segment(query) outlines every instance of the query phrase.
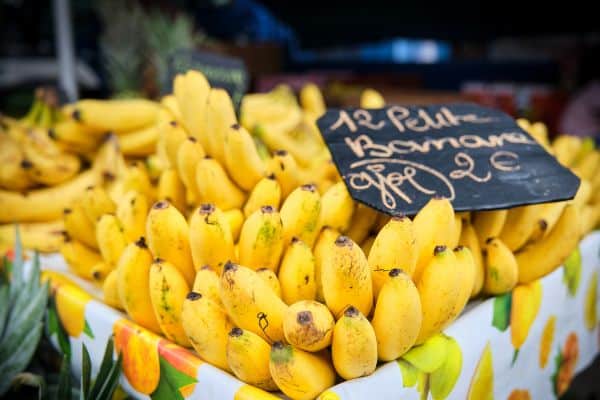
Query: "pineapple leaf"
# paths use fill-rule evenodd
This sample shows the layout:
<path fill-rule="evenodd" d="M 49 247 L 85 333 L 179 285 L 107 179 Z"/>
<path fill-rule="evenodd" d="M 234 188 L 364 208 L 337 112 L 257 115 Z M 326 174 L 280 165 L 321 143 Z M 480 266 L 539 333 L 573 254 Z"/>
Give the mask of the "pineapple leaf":
<path fill-rule="evenodd" d="M 54 301 L 51 297 L 48 304 L 47 321 L 46 325 L 48 337 L 52 337 L 55 333 L 61 353 L 66 354 L 70 359 L 71 355 L 70 342 L 67 335 L 59 321 Z"/>
<path fill-rule="evenodd" d="M 2 338 L 6 322 L 9 309 L 9 287 L 3 284 L 0 288 L 0 338 Z"/>
<path fill-rule="evenodd" d="M 85 344 L 82 344 L 82 368 L 80 384 L 80 397 L 79 395 L 80 400 L 84 400 L 88 398 L 90 390 L 91 370 L 91 362 L 89 353 Z"/>
<path fill-rule="evenodd" d="M 116 388 L 121 369 L 121 355 L 120 353 L 116 364 L 113 360 L 114 344 L 112 336 L 107 343 L 103 357 L 95 382 L 90 391 L 89 399 L 99 400 L 102 396 L 110 397 Z M 111 379 L 115 381 L 113 386 Z M 112 378 L 114 374 L 116 377 Z"/>
<path fill-rule="evenodd" d="M 14 297 L 14 294 L 19 292 L 21 288 L 24 279 L 24 275 L 22 247 L 20 237 L 20 233 L 18 225 L 15 225 L 15 238 L 14 257 L 10 273 L 11 289 L 11 298 Z"/>
<path fill-rule="evenodd" d="M 12 383 L 13 378 L 19 373 L 25 369 L 34 353 L 40 340 L 43 326 L 42 322 L 38 322 L 37 326 L 34 326 L 26 335 L 18 345 L 17 347 L 13 348 L 13 352 L 7 359 L 3 359 L 0 365 L 0 395 L 4 394 L 8 389 Z"/>
<path fill-rule="evenodd" d="M 62 362 L 56 395 L 56 400 L 63 399 L 67 399 L 71 397 L 71 389 L 72 385 L 71 380 L 70 362 L 68 356 L 63 354 L 63 358 Z"/>

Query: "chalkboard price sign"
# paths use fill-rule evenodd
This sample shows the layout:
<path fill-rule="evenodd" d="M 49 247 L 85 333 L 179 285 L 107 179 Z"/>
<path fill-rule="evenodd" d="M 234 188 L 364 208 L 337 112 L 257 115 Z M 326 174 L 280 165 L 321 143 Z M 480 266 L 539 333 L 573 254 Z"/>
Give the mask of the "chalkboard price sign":
<path fill-rule="evenodd" d="M 388 214 L 404 213 L 413 216 L 432 196 L 442 196 L 450 199 L 456 211 L 509 208 L 514 206 L 563 200 L 573 198 L 579 186 L 579 178 L 562 166 L 528 134 L 520 128 L 511 117 L 497 110 L 466 103 L 447 105 L 410 106 L 393 105 L 380 109 L 330 109 L 318 120 L 318 124 L 338 169 L 354 199 Z"/>

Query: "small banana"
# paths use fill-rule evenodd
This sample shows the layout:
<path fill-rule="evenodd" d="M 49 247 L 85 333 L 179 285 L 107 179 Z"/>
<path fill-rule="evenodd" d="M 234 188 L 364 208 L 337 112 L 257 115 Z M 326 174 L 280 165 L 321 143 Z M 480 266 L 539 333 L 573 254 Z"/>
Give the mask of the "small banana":
<path fill-rule="evenodd" d="M 67 237 L 64 244 L 61 246 L 60 251 L 67 264 L 77 275 L 90 280 L 93 278 L 92 269 L 95 265 L 102 261 L 102 258 L 99 253 L 89 248 L 77 240 Z"/>
<path fill-rule="evenodd" d="M 300 349 L 312 352 L 316 352 L 326 348 L 331 344 L 333 331 L 335 323 L 333 316 L 327 307 L 323 304 L 313 300 L 301 300 L 289 306 L 285 313 L 283 323 L 283 329 L 287 342 Z"/>
<path fill-rule="evenodd" d="M 155 123 L 161 106 L 151 100 L 139 99 L 99 100 L 86 99 L 77 102 L 74 106 L 74 110 L 72 114 L 73 119 L 100 132 L 104 132 L 111 131 L 116 133 L 129 132 L 149 125 Z"/>
<path fill-rule="evenodd" d="M 269 161 L 267 167 L 267 175 L 274 175 L 280 186 L 281 190 L 281 199 L 285 200 L 292 191 L 300 185 L 300 175 L 299 168 L 293 156 L 284 150 L 278 150 L 274 152 L 273 156 Z"/>
<path fill-rule="evenodd" d="M 243 212 L 239 209 L 235 208 L 223 212 L 224 215 L 229 224 L 233 239 L 234 242 L 237 242 L 241 233 L 241 229 L 245 219 Z"/>
<path fill-rule="evenodd" d="M 567 203 L 566 200 L 562 202 L 546 203 L 538 205 L 541 209 L 538 219 L 535 221 L 533 229 L 528 242 L 536 242 L 549 234 L 562 214 Z"/>
<path fill-rule="evenodd" d="M 476 232 L 477 232 L 480 244 L 485 244 L 488 238 L 497 237 L 499 236 L 505 223 L 508 214 L 508 210 L 496 210 L 492 211 L 481 211 L 474 213 L 472 222 Z"/>
<path fill-rule="evenodd" d="M 380 289 L 390 278 L 389 272 L 394 268 L 401 268 L 407 275 L 412 276 L 417 262 L 417 249 L 415 233 L 413 227 L 412 222 L 408 217 L 400 216 L 396 216 L 391 219 L 379 232 L 376 236 L 368 256 L 368 262 L 372 272 L 373 288 L 373 294 L 375 299 L 377 299 Z"/>
<path fill-rule="evenodd" d="M 366 258 L 360 247 L 346 236 L 339 236 L 334 242 L 329 244 L 332 248 L 324 252 L 321 267 L 321 280 L 325 302 L 334 315 L 339 316 L 344 309 L 351 304 L 360 310 L 362 314 L 369 315 L 373 302 L 371 271 Z"/>
<path fill-rule="evenodd" d="M 152 125 L 133 131 L 119 135 L 119 143 L 122 153 L 127 156 L 136 157 L 143 157 L 152 154 L 156 151 L 156 146 L 160 133 L 158 124 L 152 124 Z"/>
<path fill-rule="evenodd" d="M 259 211 L 255 211 L 244 223 L 240 234 L 239 247 L 239 259 L 241 264 L 255 270 L 262 268 L 268 268 L 277 273 L 281 256 L 283 251 L 284 243 L 282 219 L 277 211 L 272 206 L 263 206 Z"/>
<path fill-rule="evenodd" d="M 92 282 L 102 285 L 108 274 L 115 268 L 104 261 L 101 261 L 93 266 L 91 270 Z"/>
<path fill-rule="evenodd" d="M 277 296 L 281 298 L 281 288 L 280 283 L 277 276 L 273 270 L 266 268 L 260 268 L 256 270 L 257 275 L 270 287 Z"/>
<path fill-rule="evenodd" d="M 475 263 L 475 270 L 474 283 L 470 297 L 472 298 L 478 295 L 482 289 L 484 280 L 485 273 L 482 253 L 479 241 L 476 233 L 471 223 L 464 219 L 459 245 L 465 246 L 471 250 L 471 254 Z"/>
<path fill-rule="evenodd" d="M 269 175 L 259 180 L 252 190 L 245 204 L 243 209 L 245 217 L 248 218 L 253 213 L 261 207 L 267 205 L 278 209 L 281 201 L 281 189 L 279 184 L 274 175 Z"/>
<path fill-rule="evenodd" d="M 312 83 L 308 83 L 301 88 L 299 95 L 299 100 L 302 107 L 306 113 L 310 114 L 312 118 L 316 119 L 326 112 L 326 108 L 325 103 L 321 92 L 318 86 Z"/>
<path fill-rule="evenodd" d="M 145 195 L 149 202 L 153 202 L 155 197 L 155 189 L 151 182 L 148 172 L 144 163 L 135 160 L 126 170 L 123 178 L 122 185 L 123 194 L 129 192 L 127 191 L 133 190 Z"/>
<path fill-rule="evenodd" d="M 2 167 L 0 170 L 0 188 L 6 189 L 10 191 L 18 191 L 26 189 L 30 187 L 34 184 L 29 177 L 25 167 L 29 166 L 29 161 L 25 160 L 23 152 L 18 142 L 8 134 L 0 132 L 0 164 Z"/>
<path fill-rule="evenodd" d="M 150 268 L 149 277 L 149 288 L 151 303 L 157 320 L 162 331 L 166 338 L 180 345 L 187 347 L 191 346 L 183 326 L 182 310 L 186 295 L 189 291 L 189 287 L 184 277 L 178 269 L 169 262 L 159 259 L 155 259 Z"/>
<path fill-rule="evenodd" d="M 196 292 L 189 292 L 183 302 L 181 317 L 183 328 L 192 345 L 196 351 L 202 358 L 217 367 L 226 371 L 230 371 L 227 358 L 227 352 L 228 334 L 233 327 L 222 307 L 217 303 L 213 302 L 210 298 Z"/>
<path fill-rule="evenodd" d="M 126 237 L 130 242 L 138 239 L 145 234 L 145 226 L 149 208 L 148 201 L 145 195 L 134 190 L 130 190 L 121 198 L 117 205 L 116 216 L 121 223 Z"/>
<path fill-rule="evenodd" d="M 152 256 L 147 247 L 144 237 L 140 236 L 137 241 L 129 244 L 125 249 L 120 257 L 116 267 L 117 275 L 117 287 L 120 303 L 134 322 L 156 333 L 160 333 L 161 330 L 153 309 L 150 294 L 149 278 L 152 261 Z"/>
<path fill-rule="evenodd" d="M 198 186 L 198 182 L 196 179 L 196 168 L 199 163 L 205 156 L 204 150 L 196 138 L 190 136 L 180 144 L 177 153 L 177 170 L 181 180 L 191 196 L 190 201 L 192 204 L 196 204 L 203 200 Z"/>
<path fill-rule="evenodd" d="M 193 261 L 194 265 L 197 270 L 206 265 L 211 267 L 220 274 L 226 261 L 235 261 L 234 244 L 232 235 L 228 221 L 221 210 L 209 203 L 205 203 L 200 206 L 198 210 L 194 212 L 190 221 L 189 235 Z"/>
<path fill-rule="evenodd" d="M 116 216 L 109 214 L 104 214 L 98 221 L 96 225 L 96 237 L 100 253 L 105 262 L 113 267 L 116 265 L 123 251 L 127 245 L 128 241 L 125 235 L 123 226 Z"/>
<path fill-rule="evenodd" d="M 69 236 L 73 239 L 77 240 L 94 249 L 98 249 L 98 243 L 96 237 L 95 224 L 95 220 L 93 221 L 88 218 L 81 205 L 81 204 L 76 203 L 70 208 L 66 208 L 63 210 L 63 214 L 65 229 Z"/>
<path fill-rule="evenodd" d="M 533 205 L 517 207 L 509 210 L 502 230 L 499 237 L 507 246 L 511 251 L 515 251 L 523 247 L 529 239 L 534 231 L 536 224 L 543 212 L 545 204 L 539 204 L 537 205 Z"/>
<path fill-rule="evenodd" d="M 179 109 L 181 112 L 182 120 L 187 131 L 193 136 L 198 138 L 207 136 L 204 130 L 205 126 L 206 112 L 210 86 L 204 75 L 200 72 L 195 70 L 189 70 L 184 74 L 179 74 L 174 78 L 173 90 Z"/>
<path fill-rule="evenodd" d="M 156 203 L 151 208 L 146 221 L 146 236 L 148 245 L 154 257 L 162 259 L 174 265 L 181 273 L 188 284 L 194 283 L 195 271 L 190 247 L 189 228 L 184 216 L 174 207 L 168 202 L 163 200 Z"/>
<path fill-rule="evenodd" d="M 55 139 L 59 144 L 71 152 L 82 153 L 93 151 L 97 148 L 103 134 L 103 131 L 98 131 L 78 122 L 70 117 L 55 124 L 51 129 L 49 133 L 51 137 Z"/>
<path fill-rule="evenodd" d="M 120 302 L 117 285 L 117 275 L 116 270 L 112 270 L 107 276 L 104 281 L 102 286 L 103 294 L 103 299 L 106 304 L 112 307 L 122 310 L 123 308 Z"/>
<path fill-rule="evenodd" d="M 571 166 L 577 155 L 582 145 L 582 141 L 579 137 L 568 135 L 559 135 L 552 143 L 553 154 L 554 154 L 558 162 L 567 167 Z"/>
<path fill-rule="evenodd" d="M 457 246 L 459 243 L 460 238 L 462 231 L 462 223 L 463 219 L 462 216 L 457 213 L 456 213 L 454 217 L 454 231 L 452 239 L 449 247 L 453 248 Z"/>
<path fill-rule="evenodd" d="M 219 162 L 214 159 L 209 157 L 205 157 L 198 162 L 196 166 L 196 181 L 201 201 L 214 203 L 218 207 L 223 210 L 228 210 L 234 208 L 241 208 L 245 201 L 246 197 L 245 193 L 232 182 Z"/>
<path fill-rule="evenodd" d="M 354 203 L 350 195 L 347 190 L 344 182 L 338 182 L 332 186 L 325 192 L 321 198 L 321 208 L 319 220 L 319 226 L 329 226 L 334 228 L 343 233 L 347 231 L 350 225 L 354 211 Z"/>
<path fill-rule="evenodd" d="M 361 203 L 357 203 L 350 227 L 346 234 L 349 237 L 356 243 L 361 243 L 368 237 L 371 230 L 376 222 L 377 216 L 377 212 L 373 209 Z"/>
<path fill-rule="evenodd" d="M 247 191 L 252 190 L 257 183 L 264 177 L 266 169 L 264 164 L 258 153 L 254 142 L 250 134 L 243 127 L 238 124 L 233 124 L 225 130 L 224 145 L 224 152 L 225 164 L 230 177 L 236 182 L 238 186 Z"/>
<path fill-rule="evenodd" d="M 103 214 L 114 214 L 116 210 L 116 205 L 105 190 L 101 185 L 94 185 L 86 188 L 81 199 L 81 206 L 84 212 L 89 219 L 91 221 L 95 224 Z"/>
<path fill-rule="evenodd" d="M 176 170 L 172 168 L 168 168 L 161 172 L 158 185 L 157 194 L 157 201 L 164 200 L 168 201 L 182 213 L 186 211 L 186 189 L 179 177 Z"/>
<path fill-rule="evenodd" d="M 334 385 L 335 381 L 335 372 L 331 365 L 330 361 L 321 355 L 309 353 L 285 344 L 281 342 L 276 342 L 271 346 L 270 361 L 269 365 L 272 378 L 280 390 L 287 396 L 296 400 L 310 400 L 315 398 L 326 389 Z"/>
<path fill-rule="evenodd" d="M 325 253 L 332 251 L 334 248 L 333 244 L 340 234 L 337 230 L 329 227 L 324 227 L 321 231 L 319 235 L 313 251 L 315 262 L 315 272 L 314 272 L 316 287 L 316 299 L 322 302 L 324 302 L 321 274 L 322 265 L 325 257 Z"/>
<path fill-rule="evenodd" d="M 292 237 L 297 237 L 303 241 L 309 246 L 312 247 L 319 232 L 318 222 L 321 208 L 321 200 L 314 184 L 308 184 L 296 188 L 286 199 L 283 203 L 280 213 L 283 225 L 284 243 L 290 243 Z"/>
<path fill-rule="evenodd" d="M 23 223 L 19 224 L 19 232 L 20 238 L 23 248 L 33 250 L 44 253 L 55 253 L 59 251 L 65 240 L 65 230 L 63 220 L 57 220 L 40 223 Z M 0 225 L 0 254 L 6 254 L 10 249 L 14 249 L 16 238 L 15 226 L 12 224 Z"/>
<path fill-rule="evenodd" d="M 336 323 L 333 332 L 333 336 L 331 348 L 334 368 L 341 377 L 347 380 L 369 375 L 374 372 L 377 362 L 377 341 L 374 329 L 365 316 L 355 307 L 351 305 L 344 310 L 342 315 Z"/>
<path fill-rule="evenodd" d="M 250 331 L 235 327 L 229 332 L 226 349 L 227 361 L 232 372 L 242 381 L 268 391 L 276 391 L 278 388 L 271 376 L 269 365 L 271 346 L 264 339 Z"/>
<path fill-rule="evenodd" d="M 492 294 L 500 294 L 508 292 L 514 288 L 517 283 L 518 277 L 518 270 L 517 261 L 514 255 L 506 245 L 499 238 L 489 238 L 486 243 L 484 248 L 485 258 L 485 279 L 483 289 L 485 293 Z"/>
<path fill-rule="evenodd" d="M 222 306 L 220 295 L 219 280 L 220 279 L 216 272 L 209 266 L 205 265 L 197 271 L 192 290 L 194 292 L 201 293 L 203 296 L 208 298 L 218 305 Z"/>
<path fill-rule="evenodd" d="M 231 126 L 237 124 L 237 120 L 234 107 L 231 98 L 226 90 L 219 88 L 212 88 L 209 93 L 206 108 L 205 131 L 201 133 L 205 136 L 202 143 L 207 143 L 206 150 L 208 154 L 219 162 L 222 166 L 228 166 L 226 147 L 227 136 Z M 249 151 L 250 149 L 245 147 L 246 142 L 240 147 L 241 142 L 239 142 L 228 150 L 234 150 L 238 157 L 240 156 L 244 157 L 243 151 Z M 243 167 L 239 171 L 245 171 Z"/>
<path fill-rule="evenodd" d="M 188 135 L 182 126 L 176 121 L 171 121 L 167 124 L 160 125 L 162 128 L 157 146 L 158 148 L 162 148 L 168 161 L 169 167 L 172 168 L 178 168 L 178 152 L 181 145 L 188 137 Z"/>
<path fill-rule="evenodd" d="M 476 272 L 477 267 L 472 253 L 468 247 L 458 245 L 453 251 L 456 257 L 456 261 L 462 278 L 461 281 L 461 287 L 458 299 L 453 310 L 453 314 L 457 316 L 461 313 L 471 296 L 473 290 Z"/>
<path fill-rule="evenodd" d="M 171 94 L 167 94 L 161 98 L 161 104 L 176 120 L 181 121 L 182 119 L 181 111 L 175 95 Z"/>
<path fill-rule="evenodd" d="M 286 304 L 292 304 L 302 300 L 315 300 L 317 289 L 315 277 L 315 258 L 310 248 L 298 238 L 292 238 L 291 242 L 287 247 L 284 254 L 279 268 L 278 277 L 281 286 L 282 298 Z"/>
<path fill-rule="evenodd" d="M 372 109 L 377 108 L 381 108 L 385 106 L 385 101 L 382 95 L 377 91 L 371 88 L 367 88 L 361 92 L 360 101 L 360 107 L 363 108 Z"/>
<path fill-rule="evenodd" d="M 388 361 L 397 359 L 412 347 L 416 340 L 421 326 L 422 316 L 419 293 L 409 275 L 397 268 L 393 268 L 388 274 L 389 278 L 383 285 L 379 293 L 371 322 L 377 339 L 377 351 L 379 360 Z"/>

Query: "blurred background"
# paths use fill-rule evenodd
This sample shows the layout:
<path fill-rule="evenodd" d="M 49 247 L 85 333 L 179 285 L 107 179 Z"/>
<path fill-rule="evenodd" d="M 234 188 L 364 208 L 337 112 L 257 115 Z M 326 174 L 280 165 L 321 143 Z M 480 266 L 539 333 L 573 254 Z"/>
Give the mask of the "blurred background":
<path fill-rule="evenodd" d="M 193 61 L 177 59 L 177 52 L 217 53 L 241 61 L 247 73 L 246 91 L 268 91 L 281 82 L 296 88 L 310 80 L 320 85 L 330 106 L 356 104 L 359 93 L 365 86 L 380 90 L 388 102 L 401 103 L 451 102 L 468 100 L 500 108 L 512 115 L 545 122 L 554 134 L 596 135 L 600 130 L 600 89 L 597 83 L 600 76 L 600 28 L 588 3 L 571 1 L 557 6 L 514 1 L 478 2 L 410 2 L 358 1 L 182 0 L 172 1 L 62 0 L 48 1 L 0 0 L 0 109 L 10 114 L 24 113 L 31 103 L 32 88 L 42 85 L 54 85 L 63 89 L 63 101 L 78 97 L 114 97 L 143 96 L 155 98 L 167 90 L 173 74 Z M 77 87 L 76 95 L 69 85 Z"/>

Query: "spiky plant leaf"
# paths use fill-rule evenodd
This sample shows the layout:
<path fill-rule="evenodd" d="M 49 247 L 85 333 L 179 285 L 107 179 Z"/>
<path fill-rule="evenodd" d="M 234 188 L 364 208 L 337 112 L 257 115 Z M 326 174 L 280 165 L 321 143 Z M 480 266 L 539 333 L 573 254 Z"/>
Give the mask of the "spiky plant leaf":
<path fill-rule="evenodd" d="M 113 358 L 114 344 L 112 336 L 108 341 L 100 368 L 95 381 L 90 391 L 89 397 L 84 400 L 110 400 L 112 397 L 118 385 L 122 362 L 122 355 L 120 352 L 116 362 Z"/>
<path fill-rule="evenodd" d="M 86 346 L 82 344 L 82 371 L 80 381 L 80 400 L 84 400 L 89 398 L 90 387 L 91 375 L 91 362 L 89 353 Z"/>

